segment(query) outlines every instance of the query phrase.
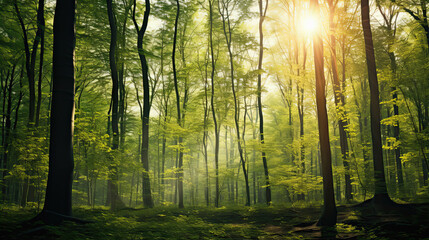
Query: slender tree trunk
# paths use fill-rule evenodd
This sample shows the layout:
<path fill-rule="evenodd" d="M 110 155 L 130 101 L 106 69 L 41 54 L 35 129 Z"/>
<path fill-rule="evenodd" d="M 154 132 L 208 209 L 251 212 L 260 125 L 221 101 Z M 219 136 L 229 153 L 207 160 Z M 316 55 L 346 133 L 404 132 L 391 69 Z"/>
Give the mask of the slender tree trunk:
<path fill-rule="evenodd" d="M 204 156 L 206 181 L 205 184 L 205 196 L 206 206 L 208 207 L 210 203 L 209 180 L 208 165 L 208 158 L 207 143 L 208 133 L 207 129 L 208 121 L 208 114 L 209 110 L 208 101 L 208 73 L 207 69 L 208 63 L 206 63 L 205 72 L 204 93 L 204 125 L 203 140 L 203 144 Z M 206 61 L 208 61 L 208 52 L 207 55 Z"/>
<path fill-rule="evenodd" d="M 376 66 L 370 21 L 369 0 L 361 0 L 361 6 L 362 24 L 365 42 L 366 58 L 368 73 L 368 77 L 370 89 L 370 107 L 371 125 L 372 145 L 375 185 L 375 194 L 374 199 L 376 204 L 391 200 L 390 199 L 387 190 L 385 178 L 382 147 L 380 123 L 381 118 L 380 114 L 379 93 L 379 89 L 377 77 Z"/>
<path fill-rule="evenodd" d="M 180 12 L 180 5 L 179 0 L 176 0 L 177 7 L 176 14 L 174 33 L 173 44 L 172 58 L 173 74 L 175 90 L 176 95 L 177 113 L 177 121 L 179 126 L 182 127 L 181 113 L 180 108 L 180 95 L 178 87 L 175 58 L 177 37 L 178 23 Z M 183 197 L 183 153 L 182 144 L 183 140 L 181 136 L 179 136 L 178 143 L 179 148 L 178 171 L 177 175 L 178 181 L 179 208 L 184 208 Z"/>
<path fill-rule="evenodd" d="M 322 214 L 317 224 L 320 226 L 332 226 L 336 224 L 337 210 L 336 210 L 334 193 L 333 182 L 331 156 L 328 123 L 326 104 L 325 87 L 324 65 L 323 58 L 323 42 L 320 33 L 315 33 L 313 37 L 313 41 L 316 84 L 316 98 L 318 122 L 321 157 L 322 167 L 321 166 L 323 177 L 323 186 L 324 206 Z M 318 0 L 311 0 L 310 3 L 311 9 L 318 20 L 320 14 L 320 10 Z"/>
<path fill-rule="evenodd" d="M 112 116 L 111 120 L 113 137 L 112 138 L 112 152 L 110 157 L 111 161 L 109 168 L 108 187 L 108 195 L 107 197 L 111 210 L 116 210 L 125 206 L 125 205 L 120 198 L 119 193 L 118 181 L 119 181 L 117 162 L 114 155 L 119 146 L 119 127 L 118 104 L 118 96 L 119 86 L 118 73 L 116 59 L 117 35 L 117 29 L 116 18 L 114 13 L 112 0 L 107 0 L 107 10 L 111 34 L 109 56 L 109 62 L 111 74 L 112 82 L 112 93 L 111 97 L 112 105 Z"/>
<path fill-rule="evenodd" d="M 161 201 L 164 202 L 165 200 L 165 186 L 164 188 L 165 180 L 165 165 L 166 147 L 166 139 L 165 132 L 163 132 L 162 137 L 162 155 L 161 174 Z M 165 114 L 164 118 L 164 122 L 163 124 L 164 128 L 165 128 L 167 120 L 168 107 L 166 107 L 165 110 L 164 114 Z"/>
<path fill-rule="evenodd" d="M 259 125 L 260 135 L 260 142 L 262 146 L 262 152 L 261 152 L 264 169 L 265 181 L 266 202 L 267 206 L 271 204 L 271 189 L 269 177 L 268 166 L 266 155 L 264 148 L 264 123 L 262 105 L 262 100 L 261 96 L 262 92 L 261 79 L 262 81 L 262 75 L 261 70 L 262 72 L 263 52 L 263 23 L 265 19 L 268 6 L 268 0 L 266 0 L 264 8 L 263 5 L 263 0 L 258 0 L 259 6 L 259 47 L 258 73 L 257 91 L 258 107 L 259 119 L 260 127 Z"/>
<path fill-rule="evenodd" d="M 40 39 L 41 28 L 38 25 L 35 38 L 33 42 L 33 47 L 31 53 L 28 40 L 28 34 L 16 0 L 14 0 L 14 6 L 23 34 L 23 38 L 25 54 L 25 64 L 27 76 L 29 87 L 29 109 L 28 126 L 32 126 L 34 124 L 35 108 L 35 71 L 34 73 L 36 58 L 37 50 Z M 37 18 L 39 21 L 39 17 L 42 11 L 38 11 Z M 43 10 L 40 7 L 39 10 Z"/>
<path fill-rule="evenodd" d="M 21 66 L 21 69 L 19 81 L 19 95 L 18 100 L 15 111 L 15 115 L 13 128 L 14 132 L 17 128 L 18 121 L 19 117 L 19 111 L 22 100 L 24 94 L 23 93 L 23 85 L 22 81 L 24 74 L 24 66 Z"/>
<path fill-rule="evenodd" d="M 44 8 L 44 1 L 46 0 L 39 0 L 38 13 L 37 17 L 38 21 L 38 28 L 40 28 L 40 61 L 39 68 L 38 89 L 37 101 L 36 112 L 36 118 L 35 122 L 36 126 L 39 126 L 40 117 L 40 113 L 42 98 L 42 85 L 43 69 L 44 49 L 45 39 L 44 41 L 45 35 L 45 29 Z"/>
<path fill-rule="evenodd" d="M 352 189 L 350 173 L 350 168 L 348 160 L 349 156 L 348 144 L 347 139 L 347 135 L 345 130 L 347 125 L 347 119 L 346 114 L 344 109 L 345 99 L 343 93 L 344 89 L 341 89 L 341 86 L 339 78 L 337 63 L 336 44 L 335 29 L 335 25 L 334 20 L 337 1 L 334 5 L 333 0 L 328 0 L 330 15 L 329 13 L 330 32 L 331 61 L 332 74 L 334 93 L 334 98 L 337 111 L 338 125 L 339 129 L 340 141 L 340 145 L 343 164 L 345 171 L 345 198 L 348 203 L 353 199 L 352 193 Z M 345 74 L 345 70 L 343 67 L 343 75 Z M 345 80 L 343 77 L 343 81 Z"/>
<path fill-rule="evenodd" d="M 143 202 L 145 207 L 149 208 L 153 208 L 153 202 L 152 198 L 150 181 L 149 170 L 149 126 L 150 104 L 150 89 L 149 82 L 148 67 L 146 57 L 144 53 L 143 43 L 143 39 L 147 28 L 150 12 L 150 0 L 145 0 L 145 9 L 143 18 L 143 22 L 141 27 L 137 24 L 136 17 L 136 0 L 134 0 L 133 11 L 132 19 L 136 30 L 138 35 L 137 44 L 137 48 L 141 66 L 142 70 L 143 88 L 143 100 L 142 123 L 142 136 L 141 159 L 143 167 Z"/>
<path fill-rule="evenodd" d="M 6 197 L 7 191 L 6 192 L 8 186 L 6 177 L 8 174 L 9 165 L 8 167 L 8 151 L 10 140 L 11 125 L 12 103 L 13 86 L 15 77 L 15 73 L 16 63 L 12 66 L 12 69 L 8 87 L 5 82 L 4 90 L 8 89 L 7 90 L 7 97 L 5 93 L 3 96 L 4 102 L 7 98 L 7 105 L 6 111 L 3 115 L 5 119 L 4 124 L 5 122 L 4 130 L 4 134 L 2 137 L 3 152 L 1 169 L 2 191 L 3 198 L 5 201 Z M 3 104 L 3 112 L 5 106 Z M 3 92 L 6 93 L 6 91 Z"/>
<path fill-rule="evenodd" d="M 218 123 L 216 117 L 216 111 L 214 103 L 215 85 L 214 86 L 215 68 L 215 63 L 213 43 L 213 4 L 214 0 L 209 0 L 209 14 L 210 28 L 209 35 L 210 41 L 211 61 L 212 65 L 211 72 L 211 106 L 214 126 L 215 128 L 215 172 L 216 178 L 215 188 L 216 192 L 215 197 L 215 207 L 219 207 L 220 190 L 219 187 L 219 128 Z"/>
<path fill-rule="evenodd" d="M 296 171 L 299 172 L 303 175 L 302 176 L 305 174 L 305 155 L 304 134 L 304 108 L 303 104 L 304 94 L 304 89 L 299 87 L 297 83 L 297 105 L 298 109 L 299 125 L 300 149 L 300 158 L 299 163 L 301 164 L 296 167 L 302 171 Z M 305 194 L 302 192 L 297 195 L 297 199 L 303 201 L 305 200 Z"/>

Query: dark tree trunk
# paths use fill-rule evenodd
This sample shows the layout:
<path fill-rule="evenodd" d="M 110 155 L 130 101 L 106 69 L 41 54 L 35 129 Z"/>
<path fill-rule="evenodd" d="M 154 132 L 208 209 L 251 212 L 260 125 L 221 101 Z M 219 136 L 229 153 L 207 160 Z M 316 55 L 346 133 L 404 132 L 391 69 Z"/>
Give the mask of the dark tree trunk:
<path fill-rule="evenodd" d="M 182 127 L 181 115 L 180 106 L 180 95 L 178 87 L 177 77 L 176 70 L 176 64 L 175 59 L 177 36 L 178 23 L 180 12 L 180 5 L 179 0 L 176 0 L 177 8 L 176 13 L 174 33 L 173 43 L 172 60 L 173 74 L 175 90 L 176 95 L 177 113 L 177 121 L 179 126 Z M 182 143 L 183 139 L 180 135 L 178 141 L 179 148 L 178 171 L 177 175 L 178 181 L 178 188 L 179 202 L 178 204 L 179 208 L 184 208 L 183 197 L 183 156 Z"/>
<path fill-rule="evenodd" d="M 38 26 L 40 29 L 40 60 L 39 68 L 38 89 L 37 101 L 36 110 L 36 114 L 35 125 L 37 126 L 39 125 L 40 117 L 40 113 L 42 97 L 42 85 L 43 69 L 44 49 L 45 39 L 44 41 L 45 35 L 45 29 L 44 8 L 44 1 L 46 0 L 39 0 L 38 14 L 37 15 Z"/>
<path fill-rule="evenodd" d="M 368 0 L 361 0 L 361 6 L 362 24 L 365 42 L 366 59 L 368 71 L 368 77 L 370 89 L 370 107 L 371 125 L 372 145 L 375 185 L 375 195 L 374 197 L 375 203 L 390 201 L 390 198 L 387 191 L 384 169 L 382 146 L 380 123 L 381 118 L 380 114 L 379 93 L 379 89 L 377 77 L 376 66 L 370 21 L 369 5 Z"/>
<path fill-rule="evenodd" d="M 352 193 L 352 189 L 350 173 L 350 168 L 348 160 L 349 154 L 346 130 L 347 122 L 346 114 L 344 109 L 345 99 L 343 93 L 344 89 L 341 89 L 342 86 L 340 82 L 339 77 L 337 65 L 336 42 L 336 38 L 334 34 L 335 30 L 335 26 L 334 19 L 335 15 L 336 3 L 334 5 L 333 0 L 329 0 L 329 6 L 330 12 L 329 16 L 330 30 L 331 61 L 332 75 L 333 80 L 334 96 L 337 113 L 338 123 L 340 139 L 340 145 L 343 164 L 345 171 L 344 178 L 345 176 L 345 198 L 348 203 L 353 199 Z M 343 76 L 345 73 L 345 68 L 343 68 Z M 344 76 L 343 81 L 346 80 Z"/>
<path fill-rule="evenodd" d="M 8 152 L 9 144 L 10 140 L 9 140 L 11 129 L 11 125 L 12 103 L 12 90 L 14 82 L 15 74 L 16 62 L 12 67 L 11 76 L 10 74 L 9 86 L 6 81 L 4 88 L 3 101 L 7 101 L 7 105 L 6 112 L 4 112 L 5 107 L 3 103 L 3 116 L 5 118 L 4 123 L 5 124 L 3 129 L 4 133 L 2 136 L 3 153 L 2 160 L 2 165 L 0 165 L 2 173 L 1 175 L 2 185 L 2 192 L 3 198 L 5 201 L 7 190 L 6 192 L 8 186 L 6 177 L 8 174 Z M 6 88 L 7 90 L 7 98 L 6 95 Z"/>
<path fill-rule="evenodd" d="M 216 181 L 215 186 L 216 193 L 215 194 L 215 207 L 219 207 L 220 190 L 219 187 L 219 132 L 218 127 L 219 129 L 218 123 L 216 117 L 216 112 L 214 102 L 215 87 L 214 83 L 215 71 L 215 63 L 213 43 L 213 4 L 214 0 L 209 0 L 209 11 L 210 31 L 209 35 L 210 41 L 211 61 L 212 65 L 211 72 L 211 107 L 213 119 L 215 130 L 215 172 L 216 176 L 215 181 Z"/>
<path fill-rule="evenodd" d="M 206 206 L 208 207 L 210 203 L 210 194 L 209 183 L 208 162 L 208 157 L 207 144 L 208 132 L 207 130 L 209 109 L 208 102 L 208 51 L 207 51 L 205 67 L 204 92 L 204 123 L 203 144 L 204 156 L 206 180 L 205 185 L 205 196 Z"/>
<path fill-rule="evenodd" d="M 264 150 L 264 126 L 262 106 L 262 101 L 261 96 L 262 90 L 261 83 L 262 77 L 261 70 L 262 72 L 263 52 L 263 23 L 265 19 L 268 6 L 268 0 L 266 0 L 265 7 L 263 7 L 263 0 L 258 0 L 259 6 L 259 45 L 258 76 L 258 84 L 257 82 L 258 88 L 257 92 L 258 106 L 258 111 L 260 122 L 259 120 L 260 126 L 259 125 L 260 135 L 260 140 L 262 147 L 262 159 L 264 168 L 266 197 L 266 204 L 269 205 L 271 204 L 271 188 L 269 178 L 268 165 L 265 151 Z"/>
<path fill-rule="evenodd" d="M 331 155 L 329 135 L 327 112 L 326 106 L 325 85 L 323 54 L 323 42 L 319 32 L 319 34 L 314 34 L 313 39 L 316 84 L 316 98 L 318 122 L 321 157 L 323 180 L 323 186 L 324 206 L 322 214 L 317 224 L 320 226 L 332 226 L 336 224 L 337 210 L 336 211 L 334 192 L 332 170 Z M 318 0 L 311 0 L 310 5 L 314 15 L 318 17 L 320 16 L 320 12 Z"/>
<path fill-rule="evenodd" d="M 119 195 L 119 190 L 118 183 L 119 179 L 118 172 L 117 161 L 113 155 L 119 146 L 119 126 L 118 103 L 118 92 L 119 88 L 118 73 L 116 59 L 117 35 L 117 25 L 112 4 L 112 0 L 107 0 L 107 10 L 111 35 L 110 41 L 109 60 L 112 82 L 112 93 L 111 97 L 112 105 L 112 116 L 111 120 L 112 132 L 113 135 L 112 140 L 112 146 L 111 148 L 113 152 L 111 156 L 111 163 L 109 167 L 108 188 L 108 194 L 107 198 L 110 206 L 112 210 L 116 210 L 125 206 Z"/>
<path fill-rule="evenodd" d="M 74 61 L 75 35 L 75 10 L 76 4 L 74 0 L 57 0 L 55 12 L 53 29 L 54 34 L 53 53 L 53 85 L 51 115 L 50 136 L 49 163 L 49 169 L 44 208 L 39 216 L 47 223 L 55 224 L 59 223 L 66 217 L 72 215 L 72 177 L 74 165 L 73 158 L 73 141 L 72 141 L 74 121 L 74 92 L 75 88 Z"/>
<path fill-rule="evenodd" d="M 129 13 L 131 6 L 131 4 L 125 6 L 125 11 L 124 18 L 122 24 L 122 31 L 119 37 L 119 45 L 120 47 L 118 55 L 119 67 L 118 71 L 119 91 L 119 107 L 118 105 L 119 131 L 120 137 L 119 143 L 119 147 L 123 153 L 124 150 L 125 141 L 126 133 L 126 129 L 127 107 L 127 99 L 128 93 L 126 89 L 125 63 L 125 59 L 124 54 L 126 50 L 126 35 L 127 23 L 129 19 Z"/>
<path fill-rule="evenodd" d="M 145 0 L 145 8 L 143 22 L 141 28 L 137 23 L 135 14 L 136 8 L 136 0 L 134 0 L 133 10 L 133 14 L 132 18 L 138 35 L 137 44 L 137 48 L 141 66 L 142 70 L 143 88 L 143 100 L 142 123 L 142 138 L 141 159 L 144 170 L 143 173 L 143 202 L 145 207 L 151 208 L 153 207 L 153 203 L 151 191 L 149 172 L 149 126 L 150 104 L 150 92 L 148 71 L 148 67 L 146 57 L 144 53 L 143 44 L 143 39 L 147 28 L 150 12 L 150 0 Z"/>
<path fill-rule="evenodd" d="M 32 48 L 30 53 L 30 49 L 28 39 L 28 34 L 22 17 L 18 7 L 17 0 L 14 0 L 14 7 L 23 33 L 23 37 L 25 57 L 25 64 L 29 87 L 29 111 L 28 126 L 33 126 L 35 119 L 35 67 L 37 51 L 38 46 L 41 39 L 42 27 L 42 23 L 40 22 L 43 18 L 44 12 L 44 2 L 40 3 L 45 0 L 40 0 L 37 14 L 37 19 L 38 25 Z"/>
<path fill-rule="evenodd" d="M 24 74 L 24 66 L 21 66 L 21 69 L 19 81 L 19 95 L 18 100 L 15 111 L 15 117 L 14 121 L 13 130 L 15 131 L 17 127 L 19 116 L 19 111 L 22 99 L 24 94 L 23 93 L 23 85 L 22 81 Z"/>

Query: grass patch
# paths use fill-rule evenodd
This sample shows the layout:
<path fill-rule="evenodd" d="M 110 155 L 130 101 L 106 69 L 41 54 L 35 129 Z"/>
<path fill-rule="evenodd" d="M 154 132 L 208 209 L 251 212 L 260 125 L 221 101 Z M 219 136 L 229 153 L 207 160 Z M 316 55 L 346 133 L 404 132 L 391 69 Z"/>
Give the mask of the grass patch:
<path fill-rule="evenodd" d="M 60 226 L 46 226 L 41 230 L 30 234 L 18 235 L 24 231 L 42 226 L 40 222 L 29 226 L 23 223 L 36 215 L 35 209 L 21 209 L 17 207 L 3 208 L 0 217 L 0 234 L 1 238 L 13 240 L 18 239 L 117 239 L 317 239 L 322 238 L 325 231 L 313 225 L 318 219 L 320 212 L 320 208 L 291 208 L 259 206 L 255 207 L 232 207 L 215 209 L 202 207 L 180 209 L 173 207 L 160 207 L 152 209 L 128 209 L 112 212 L 102 207 L 93 209 L 84 207 L 74 209 L 74 216 L 95 222 L 83 225 L 70 222 L 66 222 Z M 406 229 L 395 233 L 395 228 L 390 225 L 381 223 L 374 227 L 364 225 L 365 221 L 359 213 L 344 207 L 339 209 L 340 218 L 336 227 L 328 231 L 329 236 L 336 236 L 336 239 L 380 239 L 386 236 L 386 231 L 390 229 L 392 236 L 407 236 Z M 422 229 L 416 226 L 416 232 L 424 233 L 426 228 Z"/>

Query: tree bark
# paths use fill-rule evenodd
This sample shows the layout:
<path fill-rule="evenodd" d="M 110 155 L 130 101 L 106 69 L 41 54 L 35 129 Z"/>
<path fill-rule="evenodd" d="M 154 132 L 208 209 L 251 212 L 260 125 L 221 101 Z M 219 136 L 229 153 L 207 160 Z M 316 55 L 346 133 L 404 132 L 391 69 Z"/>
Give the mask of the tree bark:
<path fill-rule="evenodd" d="M 176 61 L 175 63 L 176 53 L 177 32 L 178 28 L 178 22 L 180 14 L 180 5 L 179 0 L 176 0 L 176 4 L 177 6 L 175 22 L 173 42 L 172 60 L 173 74 L 174 83 L 176 96 L 177 114 L 177 120 L 179 127 L 182 127 L 181 115 L 180 106 L 180 95 L 178 87 L 176 67 Z M 178 171 L 177 175 L 178 181 L 178 191 L 179 199 L 178 204 L 179 208 L 184 208 L 183 197 L 183 153 L 182 144 L 183 140 L 181 136 L 179 136 L 178 143 L 179 148 Z"/>
<path fill-rule="evenodd" d="M 55 12 L 53 29 L 54 34 L 53 53 L 53 85 L 51 115 L 50 137 L 49 160 L 49 167 L 48 178 L 44 208 L 39 216 L 46 222 L 52 224 L 58 224 L 66 217 L 71 216 L 72 212 L 72 177 L 74 165 L 73 156 L 73 139 L 72 141 L 74 122 L 74 93 L 75 89 L 74 60 L 75 36 L 75 9 L 76 5 L 75 0 L 57 0 Z"/>
<path fill-rule="evenodd" d="M 44 55 L 45 33 L 45 29 L 44 8 L 44 1 L 46 0 L 39 0 L 38 12 L 37 17 L 38 26 L 40 33 L 40 59 L 39 68 L 38 89 L 37 101 L 36 110 L 36 114 L 35 125 L 39 127 L 40 115 L 40 111 L 42 99 L 42 87 L 43 67 Z"/>
<path fill-rule="evenodd" d="M 208 91 L 208 56 L 209 54 L 207 49 L 205 68 L 204 91 L 204 125 L 203 140 L 203 144 L 204 156 L 206 180 L 205 185 L 205 196 L 206 206 L 208 207 L 210 203 L 210 192 L 209 183 L 208 162 L 208 155 L 207 146 L 208 130 L 207 130 L 209 110 Z"/>
<path fill-rule="evenodd" d="M 117 65 L 116 61 L 117 33 L 117 27 L 116 18 L 114 13 L 112 0 L 106 0 L 107 4 L 107 10 L 111 35 L 110 41 L 109 60 L 112 82 L 112 93 L 111 97 L 112 105 L 112 116 L 111 120 L 112 132 L 113 135 L 112 140 L 112 152 L 110 156 L 110 161 L 108 183 L 108 194 L 107 198 L 109 203 L 112 210 L 116 210 L 125 206 L 125 205 L 121 199 L 120 200 L 118 183 L 119 180 L 117 162 L 114 155 L 119 146 L 119 126 L 118 103 L 118 95 L 119 85 Z"/>
<path fill-rule="evenodd" d="M 325 87 L 324 65 L 323 58 L 323 42 L 320 33 L 314 33 L 313 40 L 316 84 L 316 99 L 318 122 L 320 147 L 323 179 L 323 186 L 324 206 L 322 214 L 317 224 L 320 226 L 332 226 L 336 224 L 337 210 L 336 210 L 334 193 L 333 182 L 331 156 L 328 123 L 326 104 Z M 320 14 L 320 10 L 318 0 L 311 0 L 310 5 L 311 9 L 316 17 L 319 18 Z"/>
<path fill-rule="evenodd" d="M 211 72 L 211 106 L 213 119 L 215 130 L 215 176 L 216 174 L 215 182 L 216 180 L 215 187 L 216 192 L 215 195 L 215 207 L 219 207 L 220 192 L 219 185 L 219 132 L 218 127 L 219 129 L 218 123 L 216 117 L 216 112 L 214 102 L 215 87 L 214 83 L 215 71 L 215 64 L 213 44 L 213 4 L 214 0 L 209 0 L 209 21 L 210 27 L 209 36 L 210 40 L 211 61 L 212 65 Z"/>
<path fill-rule="evenodd" d="M 144 35 L 146 31 L 148 23 L 150 12 L 150 0 L 145 0 L 145 8 L 142 26 L 140 28 L 137 23 L 135 14 L 136 8 L 136 0 L 134 0 L 133 13 L 133 22 L 135 26 L 138 36 L 137 43 L 137 48 L 141 66 L 142 70 L 143 88 L 143 100 L 142 123 L 142 138 L 141 159 L 144 170 L 143 173 L 143 198 L 144 206 L 148 208 L 152 208 L 153 204 L 150 181 L 149 170 L 149 126 L 150 104 L 150 91 L 148 71 L 148 67 L 146 57 L 144 53 L 143 42 Z"/>
<path fill-rule="evenodd" d="M 265 7 L 263 7 L 263 0 L 258 0 L 259 6 L 259 50 L 258 71 L 257 94 L 259 119 L 260 141 L 262 148 L 262 152 L 261 152 L 264 169 L 265 181 L 266 204 L 269 205 L 271 204 L 271 189 L 269 177 L 268 165 L 266 155 L 264 148 L 264 124 L 261 95 L 262 91 L 261 81 L 262 79 L 262 73 L 263 51 L 264 46 L 263 43 L 263 23 L 265 19 L 268 6 L 268 0 L 265 3 Z"/>
<path fill-rule="evenodd" d="M 390 200 L 387 190 L 385 178 L 383 158 L 380 122 L 381 118 L 380 113 L 379 94 L 379 90 L 374 52 L 370 22 L 370 13 L 368 0 L 361 0 L 361 6 L 362 26 L 364 35 L 366 59 L 368 71 L 368 78 L 370 89 L 370 108 L 371 124 L 372 146 L 375 184 L 375 194 L 374 199 L 376 203 Z"/>
<path fill-rule="evenodd" d="M 2 132 L 2 140 L 3 152 L 1 169 L 2 191 L 3 198 L 5 201 L 6 197 L 8 184 L 6 183 L 7 179 L 4 177 L 8 175 L 8 151 L 10 140 L 11 125 L 12 103 L 12 93 L 15 76 L 16 63 L 13 64 L 9 82 L 7 87 L 7 81 L 5 82 L 3 98 L 5 102 L 7 98 L 7 103 L 6 112 L 4 112 L 5 105 L 3 103 L 4 128 L 1 130 L 4 130 L 4 135 Z M 6 94 L 6 88 L 7 90 L 7 97 Z"/>

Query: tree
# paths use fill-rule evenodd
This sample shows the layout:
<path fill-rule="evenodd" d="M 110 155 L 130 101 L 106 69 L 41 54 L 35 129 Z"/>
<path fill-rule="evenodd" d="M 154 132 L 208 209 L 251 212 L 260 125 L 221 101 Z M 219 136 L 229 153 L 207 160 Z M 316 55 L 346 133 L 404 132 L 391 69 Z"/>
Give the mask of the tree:
<path fill-rule="evenodd" d="M 381 117 L 380 113 L 379 94 L 379 90 L 376 66 L 370 21 L 369 5 L 368 0 L 361 0 L 361 9 L 362 25 L 365 43 L 366 60 L 368 72 L 368 78 L 370 90 L 370 105 L 371 127 L 373 161 L 374 170 L 375 188 L 374 203 L 377 205 L 384 204 L 391 201 L 387 191 L 384 169 L 382 146 L 380 123 Z"/>
<path fill-rule="evenodd" d="M 38 217 L 48 224 L 57 224 L 72 214 L 72 175 L 74 166 L 73 155 L 73 148 L 74 108 L 74 86 L 75 82 L 74 65 L 75 31 L 75 12 L 76 4 L 74 0 L 57 0 L 54 19 L 53 71 L 53 85 L 51 115 L 49 159 L 49 169 L 44 208 Z"/>
<path fill-rule="evenodd" d="M 323 192 L 324 206 L 322 214 L 317 224 L 320 226 L 332 226 L 336 224 L 337 210 L 336 210 L 334 193 L 332 172 L 331 155 L 329 135 L 327 112 L 326 106 L 325 83 L 323 53 L 323 42 L 319 32 L 316 32 L 313 37 L 314 60 L 315 66 L 316 88 L 316 99 L 320 147 L 322 168 L 323 180 Z M 318 18 L 320 13 L 318 0 L 311 0 L 310 5 L 314 15 Z"/>
<path fill-rule="evenodd" d="M 34 125 L 35 117 L 35 68 L 37 51 L 39 42 L 44 40 L 44 0 L 40 0 L 37 13 L 37 29 L 32 48 L 30 53 L 30 48 L 28 38 L 28 31 L 25 26 L 25 24 L 17 3 L 17 0 L 14 0 L 14 6 L 23 34 L 23 39 L 25 54 L 25 64 L 29 87 L 29 109 L 28 126 Z M 43 44 L 42 42 L 41 58 L 40 56 L 41 62 L 43 62 Z M 41 81 L 41 78 L 38 79 Z"/>
<path fill-rule="evenodd" d="M 263 23 L 265 19 L 268 6 L 268 0 L 265 3 L 265 7 L 263 7 L 263 0 L 258 0 L 259 8 L 259 37 L 260 35 L 259 44 L 260 44 L 259 49 L 258 73 L 257 92 L 258 109 L 259 119 L 259 129 L 260 135 L 259 133 L 260 140 L 262 147 L 262 152 L 261 152 L 264 169 L 265 181 L 266 187 L 265 185 L 266 195 L 266 204 L 269 205 L 271 204 L 271 189 L 270 185 L 268 167 L 265 150 L 263 149 L 264 143 L 264 122 L 262 106 L 262 101 L 261 97 L 262 91 L 261 83 L 262 75 L 263 49 L 264 51 L 263 39 L 264 41 L 263 34 Z"/>
<path fill-rule="evenodd" d="M 116 60 L 117 34 L 117 27 L 116 18 L 114 15 L 112 0 L 107 0 L 107 10 L 111 34 L 110 35 L 109 63 L 112 81 L 111 109 L 112 114 L 111 121 L 112 132 L 113 136 L 111 150 L 112 148 L 113 153 L 118 149 L 119 143 L 119 126 L 118 103 L 118 93 L 119 87 L 118 72 Z M 116 210 L 125 206 L 119 196 L 119 191 L 118 182 L 119 180 L 117 164 L 115 162 L 115 157 L 111 154 L 111 164 L 109 168 L 108 191 L 108 195 L 107 200 L 112 210 Z"/>
<path fill-rule="evenodd" d="M 150 104 L 150 91 L 148 71 L 148 67 L 144 49 L 143 46 L 143 40 L 148 24 L 149 17 L 150 13 L 150 0 L 145 0 L 145 9 L 142 24 L 140 28 L 136 19 L 136 0 L 134 0 L 133 10 L 132 17 L 134 25 L 138 35 L 137 44 L 137 49 L 140 61 L 143 83 L 143 109 L 141 119 L 142 117 L 142 134 L 141 159 L 143 166 L 144 170 L 143 175 L 143 199 L 145 207 L 152 208 L 153 206 L 149 173 L 149 126 Z"/>
<path fill-rule="evenodd" d="M 237 97 L 236 89 L 236 84 L 234 78 L 234 62 L 232 50 L 232 33 L 230 17 L 231 13 L 229 7 L 230 1 L 220 0 L 218 3 L 218 9 L 222 19 L 223 27 L 224 34 L 228 50 L 230 63 L 231 84 L 233 96 L 234 106 L 234 119 L 237 137 L 237 141 L 240 159 L 240 162 L 242 166 L 243 171 L 243 175 L 245 179 L 246 197 L 246 206 L 250 206 L 250 194 L 248 176 L 248 172 L 246 169 L 246 162 L 244 157 L 242 145 L 243 143 L 240 139 L 239 113 L 239 107 Z M 246 113 L 244 116 L 246 117 Z"/>
<path fill-rule="evenodd" d="M 38 87 L 37 101 L 36 110 L 36 114 L 35 125 L 39 127 L 40 116 L 40 112 L 42 100 L 42 85 L 43 69 L 44 57 L 45 35 L 45 25 L 44 8 L 45 0 L 39 0 L 38 11 L 37 17 L 38 31 L 40 35 L 40 61 L 39 66 Z"/>
<path fill-rule="evenodd" d="M 413 6 L 416 6 L 417 10 L 414 10 L 409 7 L 406 7 L 405 4 L 400 4 L 402 3 L 395 1 L 397 0 L 389 0 L 392 2 L 398 5 L 399 6 L 406 12 L 420 25 L 424 32 L 426 38 L 426 42 L 428 47 L 428 52 L 429 50 L 429 25 L 427 13 L 427 0 L 411 1 L 413 2 L 407 4 Z"/>
<path fill-rule="evenodd" d="M 174 31 L 173 44 L 172 59 L 173 75 L 175 91 L 176 96 L 177 112 L 177 120 L 179 127 L 182 127 L 181 113 L 180 108 L 180 95 L 178 87 L 176 68 L 176 64 L 175 59 L 177 35 L 178 22 L 180 13 L 180 5 L 179 0 L 176 0 L 177 8 L 175 23 Z M 183 197 L 183 156 L 182 143 L 183 141 L 182 136 L 179 136 L 178 144 L 179 146 L 178 177 L 178 184 L 179 204 L 179 208 L 184 208 Z"/>
<path fill-rule="evenodd" d="M 209 40 L 211 56 L 210 55 L 211 61 L 211 98 L 210 103 L 211 101 L 211 106 L 213 121 L 215 129 L 215 172 L 216 176 L 215 191 L 215 207 L 219 207 L 220 194 L 219 183 L 219 135 L 220 127 L 218 124 L 216 116 L 216 109 L 214 103 L 215 87 L 214 83 L 215 71 L 216 60 L 215 59 L 213 44 L 213 6 L 214 0 L 209 0 Z"/>

